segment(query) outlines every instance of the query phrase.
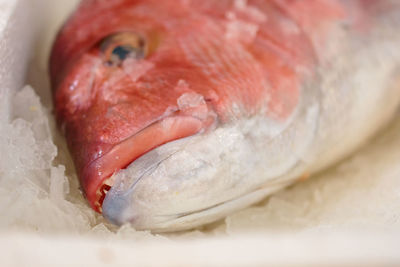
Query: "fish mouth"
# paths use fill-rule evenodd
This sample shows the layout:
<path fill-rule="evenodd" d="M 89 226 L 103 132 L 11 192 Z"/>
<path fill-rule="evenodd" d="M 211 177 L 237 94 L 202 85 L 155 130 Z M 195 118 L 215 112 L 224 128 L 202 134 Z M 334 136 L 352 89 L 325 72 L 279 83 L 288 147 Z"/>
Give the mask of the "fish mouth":
<path fill-rule="evenodd" d="M 113 185 L 113 174 L 118 171 L 125 168 L 141 156 L 158 147 L 169 142 L 191 136 L 201 132 L 205 127 L 204 122 L 197 118 L 190 116 L 175 115 L 167 117 L 153 123 L 127 139 L 116 145 L 106 154 L 92 162 L 85 168 L 83 176 L 92 177 L 92 182 L 87 183 L 86 191 L 86 195 L 93 209 L 101 213 L 103 202 L 107 193 Z"/>

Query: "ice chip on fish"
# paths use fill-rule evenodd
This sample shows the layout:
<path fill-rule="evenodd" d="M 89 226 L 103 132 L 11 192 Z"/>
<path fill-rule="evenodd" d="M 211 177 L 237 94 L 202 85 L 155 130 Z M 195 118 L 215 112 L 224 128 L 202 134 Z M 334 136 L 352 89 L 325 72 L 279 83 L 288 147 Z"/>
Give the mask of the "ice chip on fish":
<path fill-rule="evenodd" d="M 188 229 L 217 220 L 235 211 L 250 205 L 305 176 L 316 172 L 340 160 L 365 142 L 389 121 L 400 104 L 400 35 L 396 33 L 400 23 L 400 5 L 397 1 L 351 0 L 259 0 L 237 1 L 189 0 L 185 1 L 127 0 L 110 1 L 84 0 L 57 36 L 51 58 L 51 73 L 56 116 L 65 133 L 84 192 L 91 206 L 115 224 L 131 223 L 135 228 L 161 232 Z"/>

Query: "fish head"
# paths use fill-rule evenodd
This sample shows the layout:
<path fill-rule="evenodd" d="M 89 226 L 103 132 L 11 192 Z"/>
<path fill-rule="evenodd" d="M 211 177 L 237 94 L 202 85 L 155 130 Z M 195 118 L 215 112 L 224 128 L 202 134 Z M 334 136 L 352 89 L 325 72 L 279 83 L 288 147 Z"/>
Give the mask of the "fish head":
<path fill-rule="evenodd" d="M 245 169 L 233 173 L 230 180 L 220 173 L 232 164 L 252 158 L 246 165 L 262 164 L 253 156 L 244 134 L 232 125 L 252 118 L 258 114 L 267 115 L 281 129 L 285 128 L 295 112 L 298 103 L 300 90 L 294 72 L 281 66 L 278 74 L 287 77 L 285 90 L 274 91 L 261 60 L 272 62 L 277 59 L 271 56 L 261 59 L 256 59 L 257 49 L 249 48 L 248 43 L 254 34 L 240 40 L 233 40 L 231 34 L 226 34 L 228 25 L 220 22 L 225 19 L 215 14 L 211 20 L 209 14 L 194 13 L 188 1 L 117 0 L 113 1 L 87 0 L 82 2 L 57 37 L 52 53 L 50 70 L 54 92 L 55 112 L 68 141 L 83 190 L 93 208 L 117 224 L 129 222 L 145 230 L 153 221 L 157 224 L 167 218 L 175 218 L 202 210 L 206 210 L 252 191 L 259 186 L 248 180 L 240 181 L 240 177 L 246 176 Z M 222 161 L 228 152 L 241 149 L 238 158 Z M 251 130 L 244 131 L 251 136 Z M 243 34 L 249 34 L 247 29 Z"/>

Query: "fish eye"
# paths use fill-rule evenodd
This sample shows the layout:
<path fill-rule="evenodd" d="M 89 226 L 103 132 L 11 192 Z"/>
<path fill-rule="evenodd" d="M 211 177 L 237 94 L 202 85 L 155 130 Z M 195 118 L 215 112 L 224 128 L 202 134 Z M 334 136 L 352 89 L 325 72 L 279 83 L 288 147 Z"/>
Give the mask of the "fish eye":
<path fill-rule="evenodd" d="M 119 33 L 111 35 L 102 40 L 100 44 L 100 50 L 104 58 L 105 64 L 109 66 L 118 66 L 122 64 L 122 62 L 128 58 L 133 58 L 139 60 L 145 58 L 147 55 L 147 47 L 145 39 L 141 36 L 134 33 L 126 32 L 124 33 Z"/>

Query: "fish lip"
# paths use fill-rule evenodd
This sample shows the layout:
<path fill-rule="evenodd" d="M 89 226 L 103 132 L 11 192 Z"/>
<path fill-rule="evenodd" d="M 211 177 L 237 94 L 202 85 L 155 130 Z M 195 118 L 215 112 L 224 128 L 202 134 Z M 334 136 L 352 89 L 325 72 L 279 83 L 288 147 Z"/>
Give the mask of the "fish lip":
<path fill-rule="evenodd" d="M 102 213 L 102 207 L 103 201 L 108 190 L 103 190 L 105 185 L 109 188 L 112 184 L 112 175 L 116 172 L 126 167 L 143 155 L 166 143 L 194 135 L 203 132 L 207 126 L 198 118 L 191 116 L 173 115 L 161 119 L 151 124 L 115 146 L 105 154 L 99 158 L 89 163 L 82 171 L 82 185 L 90 205 L 97 212 Z"/>

